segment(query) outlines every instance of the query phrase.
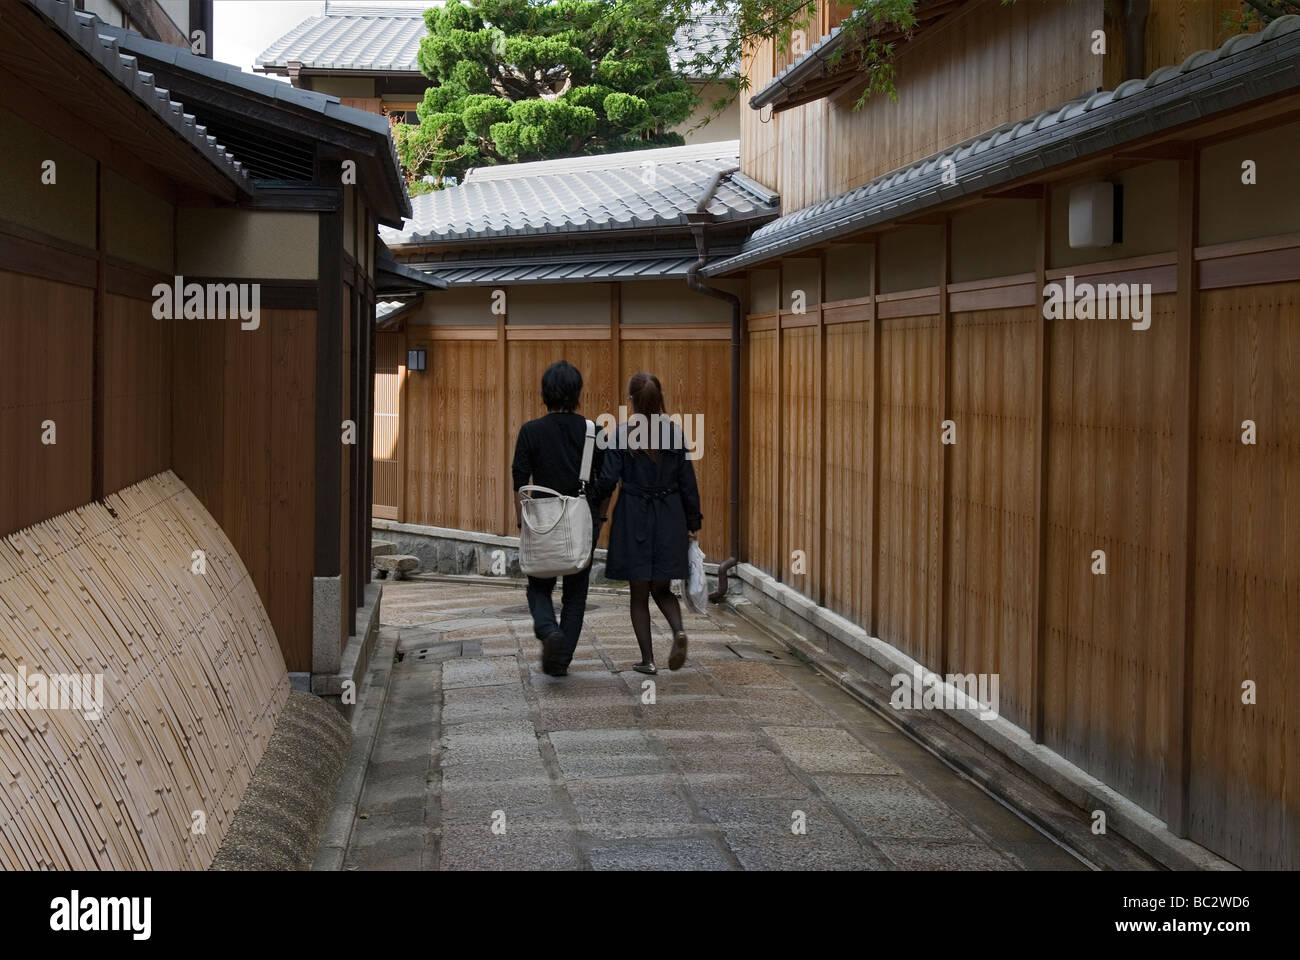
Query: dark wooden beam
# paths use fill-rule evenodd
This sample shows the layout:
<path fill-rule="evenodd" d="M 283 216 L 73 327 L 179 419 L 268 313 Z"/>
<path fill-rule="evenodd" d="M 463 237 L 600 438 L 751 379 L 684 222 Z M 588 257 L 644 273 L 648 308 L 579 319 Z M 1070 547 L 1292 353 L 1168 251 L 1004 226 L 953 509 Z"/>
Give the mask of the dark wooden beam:
<path fill-rule="evenodd" d="M 1047 537 L 1050 525 L 1046 513 L 1048 506 L 1048 441 L 1050 434 L 1050 323 L 1038 308 L 1035 319 L 1034 457 L 1033 466 L 1033 558 L 1029 572 L 1031 579 L 1031 615 L 1029 732 L 1033 742 L 1042 743 L 1044 736 L 1044 698 L 1045 688 L 1043 667 L 1046 641 Z M 1038 229 L 1035 278 L 1037 294 L 1035 302 L 1040 305 L 1051 254 L 1051 209 L 1049 196 L 1045 193 L 1038 201 Z"/>
<path fill-rule="evenodd" d="M 953 468 L 954 446 L 940 443 L 940 500 L 938 542 L 940 562 L 937 603 L 938 609 L 938 650 L 942 673 L 948 674 L 950 665 L 949 647 L 947 637 L 950 613 L 947 586 L 951 565 L 951 553 L 947 545 L 948 532 L 952 526 L 950 505 Z M 939 287 L 939 318 L 941 343 L 939 411 L 941 421 L 952 419 L 952 350 L 953 332 L 948 290 L 951 272 L 951 227 L 949 218 L 945 216 L 941 224 Z M 971 444 L 970 431 L 963 424 L 956 434 L 956 443 Z M 931 442 L 940 438 L 931 433 Z M 934 425 L 942 435 L 941 425 Z"/>
<path fill-rule="evenodd" d="M 1041 199 L 1047 195 L 1047 184 L 1039 183 L 1028 183 L 1005 189 L 992 191 L 982 194 L 983 199 Z"/>
<path fill-rule="evenodd" d="M 181 46 L 188 50 L 190 41 L 156 0 L 117 0 L 123 11 L 130 18 L 132 27 L 149 39 L 172 45 Z"/>
<path fill-rule="evenodd" d="M 342 313 L 343 216 L 340 209 L 319 215 L 318 287 L 316 358 L 315 436 L 316 442 L 314 575 L 318 577 L 340 576 L 340 513 L 342 456 L 340 432 L 343 416 L 341 395 L 343 379 L 341 348 L 343 338 Z M 337 169 L 337 156 L 323 152 L 318 157 L 318 175 L 324 183 L 330 169 Z"/>
<path fill-rule="evenodd" d="M 1192 648 L 1195 583 L 1196 483 L 1199 297 L 1195 256 L 1198 222 L 1199 152 L 1190 149 L 1179 162 L 1177 312 L 1173 404 L 1174 457 L 1171 465 L 1173 485 L 1171 542 L 1174 546 L 1171 561 L 1168 692 L 1169 717 L 1166 735 L 1166 824 L 1172 834 L 1182 837 L 1188 836 L 1190 820 L 1188 805 L 1190 758 L 1189 704 L 1192 694 Z"/>
<path fill-rule="evenodd" d="M 103 165 L 97 162 L 95 166 L 95 213 L 96 283 L 93 309 L 92 332 L 92 419 L 91 452 L 91 501 L 101 501 L 105 495 L 105 446 L 106 432 L 105 413 L 107 400 L 105 374 L 106 342 L 103 328 L 106 294 L 105 232 L 106 222 L 103 181 Z"/>

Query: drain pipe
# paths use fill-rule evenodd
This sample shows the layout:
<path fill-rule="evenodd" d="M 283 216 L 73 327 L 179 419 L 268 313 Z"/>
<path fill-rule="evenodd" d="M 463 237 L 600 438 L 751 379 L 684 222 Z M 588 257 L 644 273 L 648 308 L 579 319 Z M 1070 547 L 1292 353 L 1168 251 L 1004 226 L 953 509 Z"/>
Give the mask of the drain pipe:
<path fill-rule="evenodd" d="M 728 588 L 728 573 L 738 564 L 740 520 L 740 387 L 741 359 L 741 299 L 733 293 L 711 286 L 699 277 L 699 271 L 708 261 L 707 226 L 714 219 L 707 209 L 723 178 L 740 169 L 733 166 L 716 173 L 702 194 L 695 211 L 686 215 L 695 241 L 698 258 L 687 270 L 686 283 L 691 290 L 727 302 L 731 308 L 730 403 L 729 495 L 730 539 L 730 556 L 718 567 L 718 589 L 709 595 L 710 602 L 718 603 L 726 596 Z"/>

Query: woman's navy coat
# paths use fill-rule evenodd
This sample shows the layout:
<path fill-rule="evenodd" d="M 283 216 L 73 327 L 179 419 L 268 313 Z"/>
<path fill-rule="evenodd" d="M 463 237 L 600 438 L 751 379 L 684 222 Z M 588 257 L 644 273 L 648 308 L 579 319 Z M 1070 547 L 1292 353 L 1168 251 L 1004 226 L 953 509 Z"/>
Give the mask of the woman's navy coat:
<path fill-rule="evenodd" d="M 612 448 L 605 450 L 603 467 L 591 499 L 599 504 L 621 486 L 612 521 L 605 575 L 612 580 L 640 581 L 685 578 L 687 574 L 687 532 L 699 530 L 702 524 L 699 493 L 692 463 L 686 456 L 681 429 L 675 424 L 665 423 L 661 445 L 655 462 L 646 450 L 627 450 L 627 423 L 619 426 Z"/>

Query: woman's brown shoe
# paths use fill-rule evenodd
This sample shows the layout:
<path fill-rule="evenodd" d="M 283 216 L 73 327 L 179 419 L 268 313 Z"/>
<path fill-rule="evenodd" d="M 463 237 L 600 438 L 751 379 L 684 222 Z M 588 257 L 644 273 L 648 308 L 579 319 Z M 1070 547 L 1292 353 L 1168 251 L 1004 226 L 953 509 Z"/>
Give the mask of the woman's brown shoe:
<path fill-rule="evenodd" d="M 680 669 L 686 661 L 688 640 L 684 631 L 675 634 L 668 663 L 669 669 L 674 671 Z"/>

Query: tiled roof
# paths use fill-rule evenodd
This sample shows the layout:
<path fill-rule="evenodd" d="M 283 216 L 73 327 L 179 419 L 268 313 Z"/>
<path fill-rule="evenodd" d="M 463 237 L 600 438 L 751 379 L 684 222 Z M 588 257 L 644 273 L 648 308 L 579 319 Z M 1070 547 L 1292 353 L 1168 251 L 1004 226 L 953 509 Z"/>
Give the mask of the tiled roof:
<path fill-rule="evenodd" d="M 669 148 L 472 169 L 460 185 L 413 198 L 414 217 L 401 231 L 381 230 L 388 245 L 404 245 L 677 226 L 686 226 L 685 214 L 694 210 L 716 173 L 738 168 L 739 146 L 736 140 Z M 780 212 L 776 196 L 738 172 L 723 177 L 708 208 L 717 222 L 738 222 L 768 219 Z"/>
<path fill-rule="evenodd" d="M 942 152 L 886 174 L 852 190 L 770 222 L 753 233 L 737 256 L 713 261 L 703 272 L 713 277 L 963 197 L 985 193 L 1003 184 L 1228 110 L 1300 88 L 1300 15 L 1279 17 L 1259 33 L 1235 35 L 1215 50 L 1195 52 L 1179 66 L 1163 66 L 1146 77 L 1124 81 L 1113 91 L 1100 91 L 1017 122 L 1007 123 Z M 956 174 L 955 183 L 943 183 L 949 168 Z"/>
<path fill-rule="evenodd" d="M 240 93 L 259 95 L 289 107 L 313 112 L 335 122 L 363 129 L 377 141 L 382 139 L 380 160 L 385 166 L 394 196 L 400 197 L 399 207 L 405 212 L 406 196 L 404 180 L 387 117 L 343 105 L 338 97 L 295 87 L 283 81 L 246 72 L 235 66 L 195 55 L 188 50 L 151 40 L 131 31 L 96 21 L 96 29 L 103 43 L 112 43 L 155 64 L 160 71 L 166 66 L 236 88 Z M 52 0 L 28 0 L 35 3 L 46 3 Z"/>
<path fill-rule="evenodd" d="M 566 241 L 560 245 L 488 248 L 484 251 L 466 247 L 433 252 L 424 259 L 411 260 L 411 266 L 445 281 L 447 286 L 494 286 L 500 284 L 547 284 L 620 280 L 662 280 L 685 277 L 687 268 L 699 258 L 691 238 L 676 234 L 650 242 L 643 238 L 626 238 L 616 243 L 602 238 L 590 238 L 585 241 Z M 740 237 L 720 238 L 714 246 L 717 255 L 726 256 L 740 252 Z"/>
<path fill-rule="evenodd" d="M 566 282 L 591 282 L 623 280 L 685 278 L 688 268 L 698 257 L 694 254 L 675 257 L 644 257 L 627 260 L 582 259 L 557 263 L 526 263 L 508 262 L 470 267 L 445 268 L 440 265 L 434 267 L 435 274 L 450 287 L 479 286 L 505 284 L 515 285 Z"/>
<path fill-rule="evenodd" d="M 140 69 L 136 57 L 128 54 L 116 35 L 101 35 L 102 22 L 92 15 L 77 11 L 70 0 L 24 0 L 28 5 L 53 24 L 116 81 L 158 116 L 181 137 L 185 139 L 222 173 L 246 193 L 252 190 L 247 171 L 193 116 L 185 112 L 184 105 L 171 99 L 168 91 L 155 85 L 153 75 Z"/>
<path fill-rule="evenodd" d="M 412 300 L 403 300 L 401 301 L 380 301 L 375 303 L 375 318 L 377 323 L 381 323 L 385 320 L 397 313 L 411 306 L 413 302 Z"/>
<path fill-rule="evenodd" d="M 688 62 L 701 55 L 711 59 L 722 50 L 731 38 L 734 29 L 733 22 L 728 18 L 711 14 L 701 16 L 678 30 L 675 36 L 675 47 L 669 50 L 670 61 L 674 69 L 693 75 Z"/>
<path fill-rule="evenodd" d="M 749 106 L 754 109 L 759 109 L 777 100 L 783 91 L 801 82 L 823 70 L 823 65 L 842 44 L 843 25 L 832 28 L 824 37 L 817 41 L 801 56 L 787 65 L 749 99 Z"/>
<path fill-rule="evenodd" d="M 325 15 L 308 18 L 278 39 L 256 59 L 256 69 L 263 72 L 285 72 L 290 62 L 301 63 L 304 68 L 318 70 L 420 73 L 417 57 L 420 40 L 426 34 L 422 11 L 416 9 L 356 6 L 331 8 Z M 732 27 L 725 17 L 705 15 L 677 32 L 677 48 L 669 52 L 675 69 L 700 53 L 710 54 L 728 41 Z"/>
<path fill-rule="evenodd" d="M 417 58 L 420 40 L 425 34 L 423 15 L 418 9 L 378 8 L 330 11 L 327 15 L 306 19 L 273 43 L 256 59 L 256 69 L 269 73 L 268 68 L 286 68 L 289 62 L 300 62 L 304 67 L 325 70 L 346 70 L 420 73 Z"/>

